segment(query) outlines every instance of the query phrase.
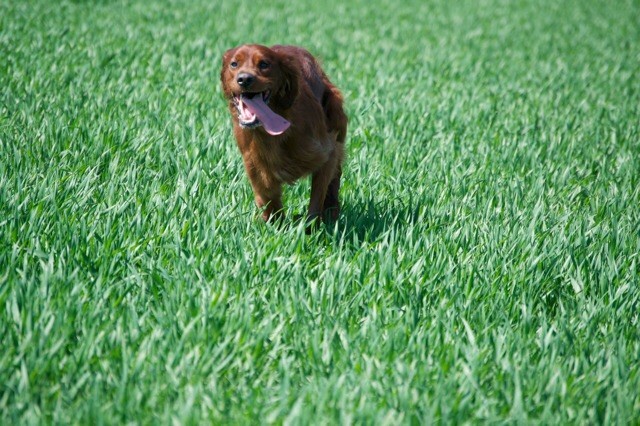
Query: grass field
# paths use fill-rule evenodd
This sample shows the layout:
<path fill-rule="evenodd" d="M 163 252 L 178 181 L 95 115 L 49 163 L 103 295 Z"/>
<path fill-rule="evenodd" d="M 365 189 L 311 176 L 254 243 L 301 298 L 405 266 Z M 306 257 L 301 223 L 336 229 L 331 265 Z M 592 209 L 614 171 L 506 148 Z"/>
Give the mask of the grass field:
<path fill-rule="evenodd" d="M 410 424 L 476 422 L 609 424 L 640 423 L 640 5 L 638 1 L 365 0 L 289 1 L 90 1 L 60 2 L 0 0 L 0 424 L 61 423 L 99 424 L 340 423 Z M 221 53 L 242 42 L 301 44 L 320 57 L 329 76 L 343 91 L 350 120 L 341 220 L 308 236 L 293 220 L 279 228 L 259 222 L 218 83 Z M 309 188 L 307 181 L 286 190 L 285 203 L 289 217 L 305 212 Z"/>

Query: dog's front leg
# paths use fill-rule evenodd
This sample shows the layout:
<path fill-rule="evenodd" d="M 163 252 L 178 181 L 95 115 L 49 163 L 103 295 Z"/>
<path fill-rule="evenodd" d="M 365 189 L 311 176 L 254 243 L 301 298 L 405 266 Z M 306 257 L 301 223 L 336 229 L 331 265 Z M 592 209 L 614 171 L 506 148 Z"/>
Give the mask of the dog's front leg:
<path fill-rule="evenodd" d="M 254 187 L 255 201 L 258 207 L 263 210 L 262 215 L 263 220 L 267 222 L 275 218 L 280 218 L 283 214 L 283 206 L 282 201 L 281 188 L 259 191 L 261 192 L 256 192 Z"/>
<path fill-rule="evenodd" d="M 282 191 L 282 184 L 273 180 L 269 181 L 253 167 L 252 162 L 245 160 L 245 166 L 247 174 L 252 187 L 256 204 L 262 210 L 262 218 L 266 221 L 283 216 Z"/>
<path fill-rule="evenodd" d="M 308 218 L 311 220 L 321 217 L 329 185 L 336 173 L 336 166 L 337 160 L 335 156 L 331 156 L 327 162 L 318 170 L 312 174 L 311 189 L 310 201 L 308 213 Z"/>

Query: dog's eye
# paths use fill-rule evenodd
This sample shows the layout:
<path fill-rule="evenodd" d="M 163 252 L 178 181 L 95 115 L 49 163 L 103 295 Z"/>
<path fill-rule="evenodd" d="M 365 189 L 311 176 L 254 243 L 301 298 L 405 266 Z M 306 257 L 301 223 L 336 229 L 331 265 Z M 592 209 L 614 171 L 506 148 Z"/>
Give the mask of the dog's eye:
<path fill-rule="evenodd" d="M 238 64 L 237 61 L 233 61 L 230 63 L 230 67 L 233 68 L 237 68 Z"/>
<path fill-rule="evenodd" d="M 258 65 L 261 70 L 265 70 L 269 68 L 270 66 L 270 65 L 267 61 L 263 60 L 261 60 Z"/>

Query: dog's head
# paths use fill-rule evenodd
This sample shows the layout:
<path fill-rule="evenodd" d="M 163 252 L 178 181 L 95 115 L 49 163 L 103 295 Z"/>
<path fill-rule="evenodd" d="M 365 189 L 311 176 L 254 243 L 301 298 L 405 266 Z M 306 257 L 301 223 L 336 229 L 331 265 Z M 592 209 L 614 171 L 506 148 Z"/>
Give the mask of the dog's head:
<path fill-rule="evenodd" d="M 221 74 L 221 82 L 224 96 L 235 105 L 238 113 L 238 120 L 241 127 L 251 128 L 263 125 L 268 132 L 274 134 L 270 130 L 275 127 L 274 133 L 279 135 L 277 119 L 285 120 L 273 111 L 283 113 L 292 106 L 298 92 L 298 80 L 299 76 L 295 62 L 295 58 L 283 55 L 265 46 L 252 44 L 238 47 L 227 51 L 223 56 Z"/>

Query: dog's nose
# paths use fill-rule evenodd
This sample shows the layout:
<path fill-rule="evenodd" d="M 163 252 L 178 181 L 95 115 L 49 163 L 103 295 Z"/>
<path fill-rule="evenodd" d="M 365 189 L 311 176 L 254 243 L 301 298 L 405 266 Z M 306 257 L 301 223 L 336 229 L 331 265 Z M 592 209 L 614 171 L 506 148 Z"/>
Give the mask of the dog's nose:
<path fill-rule="evenodd" d="M 248 73 L 239 73 L 237 77 L 237 83 L 242 87 L 248 88 L 254 81 L 256 77 Z"/>

